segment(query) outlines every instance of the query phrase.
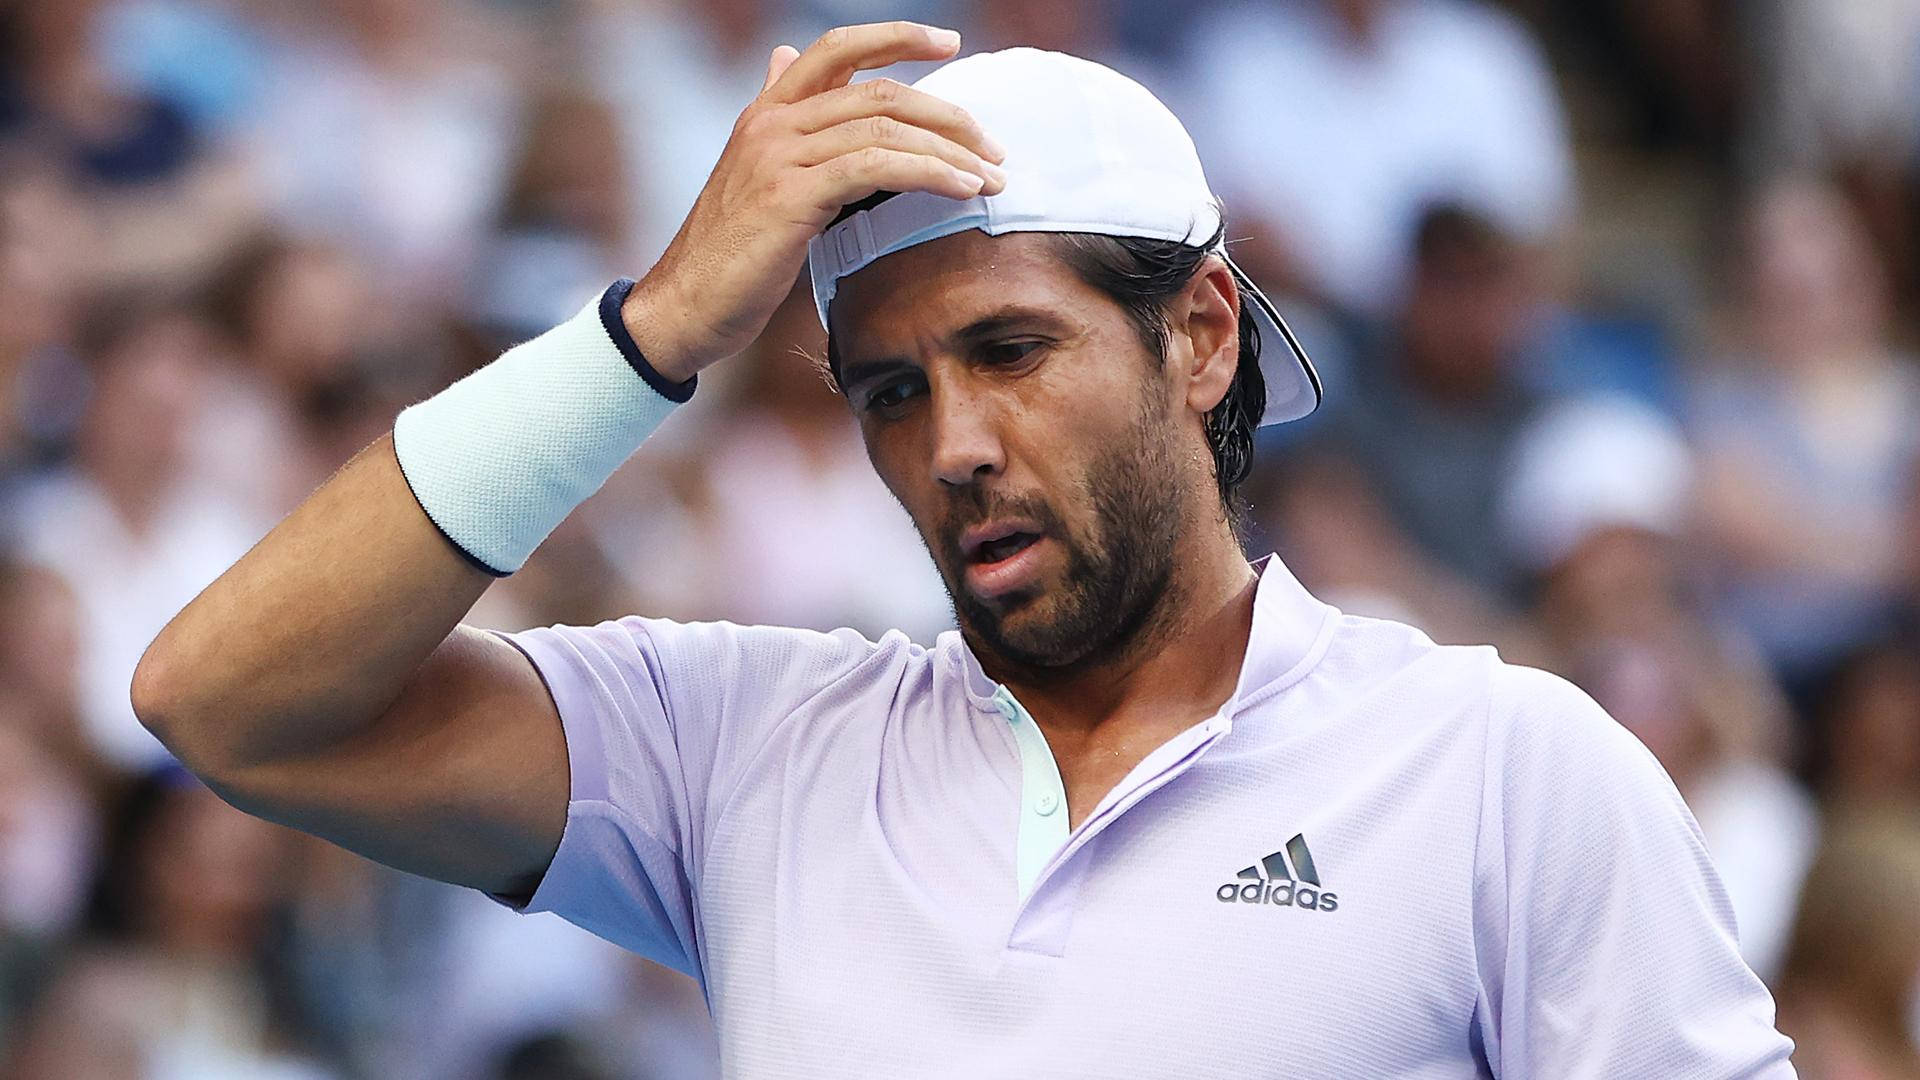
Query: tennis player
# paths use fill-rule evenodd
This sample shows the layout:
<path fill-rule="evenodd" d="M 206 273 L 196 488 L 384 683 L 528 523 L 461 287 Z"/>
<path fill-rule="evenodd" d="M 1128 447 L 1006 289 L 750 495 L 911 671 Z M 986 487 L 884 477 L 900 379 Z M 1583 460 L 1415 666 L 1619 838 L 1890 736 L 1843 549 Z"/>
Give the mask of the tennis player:
<path fill-rule="evenodd" d="M 1222 218 L 1182 125 L 1138 84 L 1089 61 L 1022 48 L 955 60 L 914 85 L 849 81 L 858 70 L 955 55 L 956 33 L 897 22 L 835 30 L 801 53 L 782 47 L 673 245 L 640 283 L 620 282 L 576 317 L 413 408 L 184 611 L 154 642 L 133 680 L 137 713 L 183 760 L 232 803 L 404 869 L 483 890 L 524 911 L 549 911 L 700 980 L 731 1077 L 1790 1077 L 1769 994 L 1739 958 L 1730 908 L 1688 811 L 1652 756 L 1571 684 L 1478 647 L 1441 647 L 1407 626 L 1346 615 L 1310 596 L 1277 559 L 1244 560 L 1231 509 L 1257 423 L 1304 416 L 1320 398 L 1312 368 L 1278 315 L 1224 254 Z M 753 340 L 804 264 L 830 335 L 829 361 L 880 476 L 916 522 L 950 591 L 961 628 L 935 642 L 640 618 L 498 636 L 457 625 L 495 576 L 509 573 L 695 389 L 696 373 Z"/>

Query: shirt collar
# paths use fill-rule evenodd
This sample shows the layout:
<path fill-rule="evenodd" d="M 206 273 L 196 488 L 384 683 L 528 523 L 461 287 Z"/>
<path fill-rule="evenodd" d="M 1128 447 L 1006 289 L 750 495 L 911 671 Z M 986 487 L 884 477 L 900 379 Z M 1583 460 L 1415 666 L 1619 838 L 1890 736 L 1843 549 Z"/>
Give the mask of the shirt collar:
<path fill-rule="evenodd" d="M 1222 711 L 1228 717 L 1279 692 L 1305 675 L 1324 652 L 1324 639 L 1337 610 L 1311 595 L 1274 553 L 1252 562 L 1258 577 L 1251 634 L 1234 694 Z M 938 646 L 960 667 L 969 700 L 978 708 L 995 709 L 994 696 L 1000 687 L 986 674 L 958 631 L 943 632 Z"/>
<path fill-rule="evenodd" d="M 1235 692 L 1222 711 L 1228 716 L 1269 697 L 1302 678 L 1320 659 L 1337 609 L 1311 595 L 1276 554 L 1269 554 L 1252 563 L 1260 578 L 1256 591 L 1252 630 Z"/>

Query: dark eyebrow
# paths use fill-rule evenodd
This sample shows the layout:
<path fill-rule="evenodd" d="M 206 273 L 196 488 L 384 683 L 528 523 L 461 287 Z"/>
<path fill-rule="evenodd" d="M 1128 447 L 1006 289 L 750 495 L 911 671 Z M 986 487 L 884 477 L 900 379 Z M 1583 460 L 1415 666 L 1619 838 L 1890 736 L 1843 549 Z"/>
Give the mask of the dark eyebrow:
<path fill-rule="evenodd" d="M 856 390 L 870 383 L 905 372 L 917 371 L 913 364 L 899 358 L 884 358 L 872 360 L 863 360 L 842 364 L 839 374 L 842 393 L 849 396 Z"/>
<path fill-rule="evenodd" d="M 1021 329 L 1061 331 L 1063 325 L 1057 317 L 1047 310 L 1012 303 L 972 321 L 951 334 L 951 340 L 963 346 L 974 344 Z M 919 371 L 917 366 L 900 357 L 882 357 L 841 363 L 838 374 L 842 392 L 848 394 L 868 383 L 906 371 Z"/>
<path fill-rule="evenodd" d="M 972 343 L 1002 335 L 1019 329 L 1060 329 L 1060 320 L 1050 312 L 1042 309 L 1015 304 L 1006 306 L 966 325 L 953 334 L 953 338 L 960 343 Z"/>

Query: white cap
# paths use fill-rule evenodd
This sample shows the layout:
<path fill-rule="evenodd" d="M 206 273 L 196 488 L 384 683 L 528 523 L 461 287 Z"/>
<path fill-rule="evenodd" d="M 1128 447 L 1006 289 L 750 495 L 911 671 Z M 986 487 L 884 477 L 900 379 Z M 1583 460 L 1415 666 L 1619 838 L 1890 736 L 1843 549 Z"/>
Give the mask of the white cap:
<path fill-rule="evenodd" d="M 1001 194 L 958 200 L 923 192 L 902 193 L 845 217 L 810 242 L 809 263 L 817 308 L 823 325 L 839 279 L 890 253 L 973 228 L 995 236 L 1011 232 L 1078 232 L 1205 244 L 1221 226 L 1220 205 L 1208 186 L 1191 137 L 1171 111 L 1140 84 L 1103 65 L 1065 54 L 1027 47 L 973 55 L 948 63 L 914 83 L 916 88 L 964 108 L 1006 148 L 1007 185 Z M 1303 349 L 1272 304 L 1229 257 L 1228 262 L 1261 335 L 1268 402 L 1261 424 L 1297 419 L 1314 410 L 1321 398 L 1319 379 Z"/>
<path fill-rule="evenodd" d="M 1530 425 L 1517 442 L 1500 510 L 1511 551 L 1531 570 L 1545 570 L 1571 555 L 1589 536 L 1606 529 L 1627 528 L 1673 536 L 1683 528 L 1689 505 L 1694 471 L 1691 453 L 1674 423 L 1647 405 L 1622 395 L 1608 394 L 1555 406 Z"/>

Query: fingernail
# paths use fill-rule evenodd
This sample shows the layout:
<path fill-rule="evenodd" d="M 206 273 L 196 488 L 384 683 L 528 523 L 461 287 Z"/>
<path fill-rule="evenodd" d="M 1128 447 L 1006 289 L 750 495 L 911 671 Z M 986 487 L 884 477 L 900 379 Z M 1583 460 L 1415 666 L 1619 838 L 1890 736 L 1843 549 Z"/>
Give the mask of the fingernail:
<path fill-rule="evenodd" d="M 999 166 L 990 162 L 983 162 L 983 168 L 988 179 L 992 181 L 1003 189 L 1007 181 L 1007 172 Z"/>
<path fill-rule="evenodd" d="M 956 31 L 950 29 L 930 28 L 928 33 L 931 40 L 938 47 L 949 49 L 957 48 L 961 40 L 961 35 Z"/>
<path fill-rule="evenodd" d="M 956 168 L 954 171 L 971 194 L 978 194 L 985 185 L 985 180 L 981 175 Z"/>
<path fill-rule="evenodd" d="M 1007 154 L 1005 146 L 989 134 L 982 133 L 981 146 L 986 156 L 997 162 L 1004 161 Z"/>

